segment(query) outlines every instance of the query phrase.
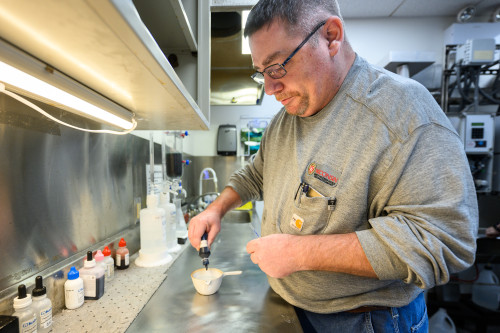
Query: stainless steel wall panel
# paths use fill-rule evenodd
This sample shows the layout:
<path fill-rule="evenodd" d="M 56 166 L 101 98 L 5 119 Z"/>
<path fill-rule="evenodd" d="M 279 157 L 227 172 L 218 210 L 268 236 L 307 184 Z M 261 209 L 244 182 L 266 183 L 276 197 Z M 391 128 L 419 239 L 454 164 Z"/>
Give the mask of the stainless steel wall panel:
<path fill-rule="evenodd" d="M 52 124 L 48 125 L 45 118 L 0 94 L 0 254 L 0 291 L 5 289 L 128 228 L 135 225 L 137 213 L 134 200 L 144 201 L 146 185 L 145 180 L 145 165 L 149 155 L 148 141 L 131 135 L 119 136 L 104 134 L 91 134 Z M 58 114 L 71 120 L 72 115 Z M 23 123 L 24 115 L 28 121 Z"/>

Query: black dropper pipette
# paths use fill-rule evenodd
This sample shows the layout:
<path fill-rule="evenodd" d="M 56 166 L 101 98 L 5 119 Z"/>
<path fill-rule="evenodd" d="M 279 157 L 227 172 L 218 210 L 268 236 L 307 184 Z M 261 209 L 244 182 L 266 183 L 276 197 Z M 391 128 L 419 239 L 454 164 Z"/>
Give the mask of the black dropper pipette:
<path fill-rule="evenodd" d="M 210 250 L 208 246 L 208 242 L 207 240 L 208 236 L 207 232 L 205 232 L 202 237 L 201 240 L 199 252 L 199 255 L 202 259 L 202 263 L 205 267 L 207 271 L 208 269 L 209 259 L 208 259 L 210 255 Z"/>

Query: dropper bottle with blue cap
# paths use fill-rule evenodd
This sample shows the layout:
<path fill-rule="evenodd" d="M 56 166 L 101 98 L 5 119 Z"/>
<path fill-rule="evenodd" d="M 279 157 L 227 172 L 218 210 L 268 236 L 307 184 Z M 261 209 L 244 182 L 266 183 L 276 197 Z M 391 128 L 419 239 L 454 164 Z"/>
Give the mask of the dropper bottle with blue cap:
<path fill-rule="evenodd" d="M 65 296 L 65 304 L 67 309 L 74 309 L 78 308 L 83 305 L 84 301 L 84 286 L 83 279 L 79 277 L 79 272 L 73 265 L 67 275 L 68 279 L 64 284 Z"/>

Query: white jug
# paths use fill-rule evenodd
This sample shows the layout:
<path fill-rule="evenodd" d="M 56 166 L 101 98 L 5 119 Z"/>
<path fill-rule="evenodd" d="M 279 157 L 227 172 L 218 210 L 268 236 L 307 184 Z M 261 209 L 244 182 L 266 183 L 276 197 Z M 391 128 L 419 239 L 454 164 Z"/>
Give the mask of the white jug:
<path fill-rule="evenodd" d="M 439 308 L 437 312 L 429 319 L 429 333 L 456 333 L 455 325 L 453 321 L 449 316 L 444 308 Z"/>
<path fill-rule="evenodd" d="M 500 304 L 499 300 L 500 294 L 500 290 L 499 279 L 492 270 L 492 266 L 486 265 L 480 273 L 478 279 L 474 283 L 472 289 L 472 300 L 475 304 L 493 311 L 498 311 L 500 308 Z"/>

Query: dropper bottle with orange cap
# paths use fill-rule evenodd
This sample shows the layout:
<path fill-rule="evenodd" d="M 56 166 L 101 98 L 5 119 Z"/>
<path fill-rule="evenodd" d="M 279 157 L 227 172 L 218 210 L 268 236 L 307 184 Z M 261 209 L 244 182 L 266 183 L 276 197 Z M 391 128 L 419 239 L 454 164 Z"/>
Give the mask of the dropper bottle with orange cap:
<path fill-rule="evenodd" d="M 119 247 L 116 251 L 116 268 L 120 270 L 121 270 L 125 269 L 129 267 L 129 251 L 126 247 L 126 243 L 124 239 L 125 238 L 121 238 L 119 242 Z"/>
<path fill-rule="evenodd" d="M 111 281 L 114 277 L 114 261 L 112 257 L 111 256 L 111 252 L 108 246 L 105 246 L 102 252 L 104 256 L 104 260 L 102 261 L 105 263 L 106 267 L 105 276 L 106 274 L 106 279 L 107 281 Z"/>

